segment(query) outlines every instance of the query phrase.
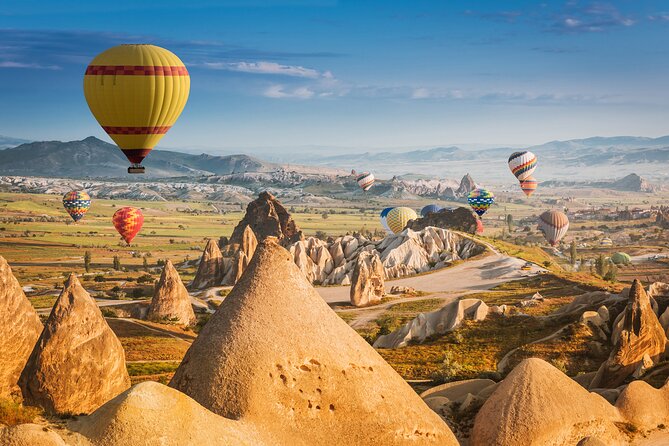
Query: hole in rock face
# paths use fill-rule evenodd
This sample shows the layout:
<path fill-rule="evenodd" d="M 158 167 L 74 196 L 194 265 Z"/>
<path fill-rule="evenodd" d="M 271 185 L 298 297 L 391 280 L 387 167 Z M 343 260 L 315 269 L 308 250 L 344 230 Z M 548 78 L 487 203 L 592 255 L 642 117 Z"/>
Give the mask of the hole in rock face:
<path fill-rule="evenodd" d="M 319 388 L 316 389 L 316 390 L 319 394 L 322 393 L 322 390 Z"/>
<path fill-rule="evenodd" d="M 287 383 L 287 377 L 285 375 L 281 374 L 280 377 L 284 384 L 285 386 Z"/>
<path fill-rule="evenodd" d="M 269 373 L 269 377 L 272 378 L 273 378 L 273 375 L 270 371 Z"/>
<path fill-rule="evenodd" d="M 332 412 L 336 411 L 335 410 L 335 408 L 334 404 L 330 404 L 329 406 L 329 410 Z"/>
<path fill-rule="evenodd" d="M 320 410 L 321 409 L 320 405 L 317 405 L 316 408 L 316 410 Z"/>
<path fill-rule="evenodd" d="M 309 399 L 308 401 L 308 407 L 310 410 L 313 406 L 311 401 Z"/>
<path fill-rule="evenodd" d="M 310 361 L 309 362 L 314 365 L 321 365 L 320 362 L 314 359 L 310 359 Z"/>
<path fill-rule="evenodd" d="M 309 372 L 312 370 L 306 365 L 301 365 L 300 368 L 301 370 Z"/>

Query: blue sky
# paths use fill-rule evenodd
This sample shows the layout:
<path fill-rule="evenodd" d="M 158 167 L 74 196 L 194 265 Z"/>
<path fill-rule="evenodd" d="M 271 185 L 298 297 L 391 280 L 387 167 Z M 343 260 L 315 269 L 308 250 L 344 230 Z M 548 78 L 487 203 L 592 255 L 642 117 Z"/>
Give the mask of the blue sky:
<path fill-rule="evenodd" d="M 27 0 L 3 0 L 0 15 L 0 134 L 30 139 L 79 139 L 91 134 L 109 140 L 88 111 L 81 87 L 85 66 L 99 52 L 119 43 L 155 43 L 176 52 L 190 70 L 192 86 L 190 100 L 178 123 L 162 141 L 163 147 L 241 149 L 301 147 L 346 148 L 411 148 L 454 144 L 525 144 L 598 135 L 632 135 L 655 136 L 669 134 L 669 5 L 664 1 L 623 0 L 612 2 L 553 1 L 330 1 L 176 1 L 146 2 L 119 0 L 114 2 Z"/>

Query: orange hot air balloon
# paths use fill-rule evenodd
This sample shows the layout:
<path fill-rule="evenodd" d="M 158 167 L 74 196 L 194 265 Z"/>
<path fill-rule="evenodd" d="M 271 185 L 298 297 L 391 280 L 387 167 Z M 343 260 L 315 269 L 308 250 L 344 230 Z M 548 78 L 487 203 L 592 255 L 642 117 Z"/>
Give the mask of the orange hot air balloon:
<path fill-rule="evenodd" d="M 531 196 L 535 191 L 537 188 L 538 183 L 536 179 L 534 177 L 530 176 L 525 179 L 520 181 L 520 187 L 527 197 L 531 197 Z"/>
<path fill-rule="evenodd" d="M 143 213 L 139 209 L 132 207 L 123 207 L 115 212 L 113 216 L 113 222 L 114 226 L 123 239 L 129 244 L 140 231 L 144 221 Z"/>
<path fill-rule="evenodd" d="M 187 69 L 178 57 L 166 49 L 152 45 L 134 44 L 113 47 L 96 56 L 87 68 L 84 78 L 84 93 L 91 112 L 105 131 L 119 147 L 132 164 L 128 173 L 143 173 L 145 168 L 139 165 L 165 134 L 174 124 L 184 108 L 189 95 L 190 79 Z"/>

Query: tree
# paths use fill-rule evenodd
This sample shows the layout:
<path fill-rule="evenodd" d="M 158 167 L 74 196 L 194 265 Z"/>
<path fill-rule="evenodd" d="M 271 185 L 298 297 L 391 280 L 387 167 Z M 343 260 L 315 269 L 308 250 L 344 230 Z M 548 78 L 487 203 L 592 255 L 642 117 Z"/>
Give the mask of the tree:
<path fill-rule="evenodd" d="M 91 266 L 91 255 L 90 251 L 85 251 L 84 258 L 84 264 L 85 270 L 86 272 L 90 272 Z"/>
<path fill-rule="evenodd" d="M 508 228 L 509 233 L 513 232 L 512 231 L 513 223 L 513 217 L 511 214 L 507 214 L 506 217 L 506 221 Z"/>
<path fill-rule="evenodd" d="M 120 271 L 121 269 L 121 262 L 119 257 L 118 256 L 114 256 L 113 259 L 113 269 L 117 271 Z"/>
<path fill-rule="evenodd" d="M 613 264 L 608 267 L 608 271 L 606 273 L 603 277 L 605 280 L 613 282 L 616 281 L 617 275 L 617 267 Z"/>
<path fill-rule="evenodd" d="M 600 277 L 604 277 L 607 273 L 608 267 L 605 257 L 601 253 L 595 261 L 595 268 L 596 272 Z"/>
<path fill-rule="evenodd" d="M 148 266 L 148 261 L 146 257 L 144 257 L 143 260 L 143 269 L 146 271 L 148 271 L 149 265 Z"/>
<path fill-rule="evenodd" d="M 572 265 L 575 265 L 577 260 L 577 254 L 578 256 L 577 249 L 577 248 L 575 240 L 572 240 L 570 247 L 570 253 L 571 261 Z"/>
<path fill-rule="evenodd" d="M 324 219 L 328 219 L 329 217 L 329 216 L 328 212 L 323 212 L 322 214 L 322 218 Z"/>

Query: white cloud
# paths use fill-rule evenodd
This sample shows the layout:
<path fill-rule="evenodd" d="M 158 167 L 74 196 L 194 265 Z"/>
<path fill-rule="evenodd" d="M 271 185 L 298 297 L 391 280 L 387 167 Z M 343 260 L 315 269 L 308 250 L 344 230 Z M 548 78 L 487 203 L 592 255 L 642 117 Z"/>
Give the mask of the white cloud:
<path fill-rule="evenodd" d="M 300 87 L 292 89 L 287 89 L 282 85 L 272 85 L 263 92 L 263 96 L 270 98 L 278 99 L 282 99 L 286 98 L 291 99 L 308 99 L 312 98 L 316 93 L 308 87 Z"/>
<path fill-rule="evenodd" d="M 30 69 L 53 70 L 61 70 L 62 67 L 55 65 L 43 65 L 32 63 L 26 63 L 11 61 L 0 61 L 0 68 L 9 68 Z"/>
<path fill-rule="evenodd" d="M 315 79 L 321 78 L 330 79 L 334 78 L 333 74 L 329 71 L 321 72 L 315 69 L 300 66 L 286 65 L 273 62 L 262 61 L 254 62 L 207 62 L 203 63 L 204 67 L 212 69 L 231 71 L 255 74 L 274 75 L 279 75 L 304 78 Z"/>

